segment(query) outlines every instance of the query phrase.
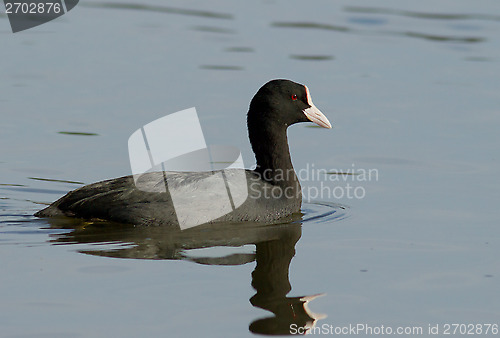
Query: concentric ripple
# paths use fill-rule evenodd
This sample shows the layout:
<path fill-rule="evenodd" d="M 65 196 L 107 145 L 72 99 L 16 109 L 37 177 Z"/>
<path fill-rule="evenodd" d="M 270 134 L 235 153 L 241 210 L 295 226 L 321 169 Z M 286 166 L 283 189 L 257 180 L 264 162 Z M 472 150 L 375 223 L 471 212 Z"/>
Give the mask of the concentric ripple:
<path fill-rule="evenodd" d="M 349 207 L 341 204 L 330 202 L 310 202 L 308 203 L 304 203 L 302 208 L 303 216 L 301 221 L 303 225 L 320 223 L 324 224 L 342 220 L 349 217 Z"/>

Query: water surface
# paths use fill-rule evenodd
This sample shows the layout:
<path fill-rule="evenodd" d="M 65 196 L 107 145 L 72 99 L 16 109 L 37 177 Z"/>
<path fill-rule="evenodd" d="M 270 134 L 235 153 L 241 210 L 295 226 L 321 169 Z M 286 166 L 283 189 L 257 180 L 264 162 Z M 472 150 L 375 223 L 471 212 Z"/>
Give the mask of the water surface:
<path fill-rule="evenodd" d="M 3 337 L 24 337 L 249 336 L 255 333 L 285 333 L 290 323 L 322 325 L 422 326 L 450 323 L 499 323 L 500 308 L 494 296 L 499 293 L 500 219 L 497 209 L 500 185 L 498 80 L 500 76 L 499 7 L 497 1 L 421 1 L 417 3 L 354 1 L 329 2 L 268 1 L 237 4 L 228 1 L 190 2 L 153 0 L 139 3 L 132 1 L 84 2 L 56 21 L 13 35 L 5 15 L 0 15 L 1 44 L 0 91 L 0 283 L 1 287 L 0 322 Z M 315 103 L 333 123 L 332 131 L 298 125 L 288 131 L 295 170 L 301 171 L 304 196 L 303 216 L 291 222 L 272 226 L 178 233 L 75 221 L 59 223 L 31 216 L 35 211 L 81 185 L 130 173 L 126 140 L 139 127 L 169 113 L 196 106 L 209 144 L 228 144 L 240 148 L 247 168 L 255 164 L 246 134 L 245 117 L 250 99 L 261 85 L 272 78 L 288 78 L 308 85 Z M 377 174 L 360 180 L 362 170 L 376 170 Z"/>

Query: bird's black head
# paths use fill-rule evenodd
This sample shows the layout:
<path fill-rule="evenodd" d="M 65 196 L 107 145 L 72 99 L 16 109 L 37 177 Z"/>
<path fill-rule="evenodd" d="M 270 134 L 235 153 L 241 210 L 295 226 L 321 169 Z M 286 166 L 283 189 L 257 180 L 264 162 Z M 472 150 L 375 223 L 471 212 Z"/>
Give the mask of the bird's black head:
<path fill-rule="evenodd" d="M 288 126 L 300 122 L 313 122 L 324 128 L 331 128 L 330 122 L 313 103 L 308 88 L 303 85 L 287 80 L 272 80 L 260 88 L 251 101 L 247 118 L 249 137 L 257 162 L 256 172 L 260 173 L 264 179 L 273 183 L 295 187 L 296 192 L 301 190 L 294 172 L 289 151 L 286 131 Z M 284 180 L 279 176 L 285 172 L 292 175 L 285 175 L 292 178 Z"/>
<path fill-rule="evenodd" d="M 260 88 L 251 101 L 248 116 L 248 121 L 249 129 L 254 128 L 261 128 L 284 129 L 293 124 L 300 122 L 313 122 L 324 128 L 331 128 L 331 124 L 328 120 L 314 105 L 307 87 L 289 80 L 279 79 L 270 81 Z"/>

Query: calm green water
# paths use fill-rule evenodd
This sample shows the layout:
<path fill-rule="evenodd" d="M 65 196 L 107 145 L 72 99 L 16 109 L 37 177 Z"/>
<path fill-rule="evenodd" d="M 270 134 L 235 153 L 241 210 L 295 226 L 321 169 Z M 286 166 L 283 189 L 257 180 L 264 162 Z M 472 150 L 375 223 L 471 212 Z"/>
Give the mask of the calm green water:
<path fill-rule="evenodd" d="M 424 335 L 437 324 L 442 335 L 446 324 L 500 324 L 499 288 L 500 268 L 499 155 L 500 2 L 493 0 L 471 0 L 402 2 L 398 1 L 266 1 L 246 3 L 151 0 L 143 3 L 85 1 L 59 19 L 28 31 L 12 34 L 6 15 L 0 14 L 0 299 L 0 337 L 155 337 L 238 336 L 289 332 L 291 324 L 341 328 L 361 324 L 373 327 L 422 327 Z M 304 216 L 291 223 L 265 227 L 246 226 L 172 233 L 159 229 L 142 229 L 78 222 L 59 222 L 33 218 L 33 213 L 79 185 L 130 174 L 127 139 L 139 127 L 165 115 L 193 106 L 197 108 L 207 143 L 238 146 L 248 167 L 255 164 L 246 133 L 245 116 L 251 97 L 262 84 L 273 78 L 288 78 L 308 85 L 315 103 L 334 124 L 331 131 L 298 124 L 289 130 L 290 149 L 305 192 Z"/>

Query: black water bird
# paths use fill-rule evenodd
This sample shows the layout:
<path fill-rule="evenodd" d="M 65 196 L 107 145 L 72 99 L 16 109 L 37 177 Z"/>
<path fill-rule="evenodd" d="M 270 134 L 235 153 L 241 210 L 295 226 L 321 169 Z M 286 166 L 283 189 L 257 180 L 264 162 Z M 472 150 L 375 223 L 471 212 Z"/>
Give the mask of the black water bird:
<path fill-rule="evenodd" d="M 144 174 L 140 177 L 128 176 L 90 184 L 70 192 L 44 209 L 36 213 L 36 217 L 51 217 L 64 216 L 81 218 L 91 220 L 101 220 L 138 225 L 149 225 L 168 226 L 182 229 L 205 223 L 230 222 L 258 222 L 271 223 L 289 216 L 300 211 L 302 199 L 301 187 L 292 165 L 287 138 L 287 128 L 295 123 L 304 122 L 312 122 L 324 128 L 331 128 L 330 122 L 313 103 L 308 87 L 288 80 L 279 79 L 270 81 L 260 88 L 251 101 L 247 117 L 249 139 L 256 158 L 257 167 L 253 170 L 235 169 L 227 169 L 223 171 L 226 188 L 230 191 L 232 200 L 231 209 L 226 213 L 227 204 L 220 201 L 227 201 L 227 190 L 214 189 L 214 178 L 221 172 L 152 172 Z M 188 217 L 180 217 L 182 206 L 189 206 L 184 212 Z M 142 186 L 149 189 L 138 188 L 138 182 Z M 191 207 L 196 198 L 196 208 Z"/>

